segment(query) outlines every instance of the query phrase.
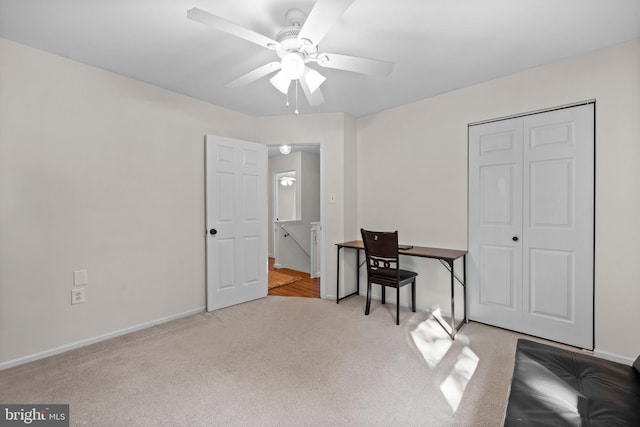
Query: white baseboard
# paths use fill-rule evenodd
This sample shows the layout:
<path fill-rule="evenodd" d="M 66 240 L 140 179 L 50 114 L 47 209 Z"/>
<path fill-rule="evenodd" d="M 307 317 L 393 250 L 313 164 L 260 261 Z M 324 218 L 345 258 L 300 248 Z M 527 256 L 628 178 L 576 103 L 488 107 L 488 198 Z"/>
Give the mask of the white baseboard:
<path fill-rule="evenodd" d="M 34 361 L 75 349 L 130 333 L 175 320 L 205 311 L 207 307 L 199 307 L 199 308 L 143 323 L 127 328 L 94 337 L 89 338 L 65 345 L 26 356 L 0 363 L 0 370 L 6 369 Z"/>
<path fill-rule="evenodd" d="M 604 359 L 620 363 L 631 366 L 636 358 L 634 358 L 620 355 L 595 348 L 593 352 L 594 356 Z"/>

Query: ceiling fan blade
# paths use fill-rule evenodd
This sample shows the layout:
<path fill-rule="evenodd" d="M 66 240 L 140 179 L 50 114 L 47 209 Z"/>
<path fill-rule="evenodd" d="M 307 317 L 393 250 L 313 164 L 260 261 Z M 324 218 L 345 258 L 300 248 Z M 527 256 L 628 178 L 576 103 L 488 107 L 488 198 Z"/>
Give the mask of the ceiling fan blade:
<path fill-rule="evenodd" d="M 251 71 L 248 73 L 228 83 L 224 86 L 231 88 L 235 88 L 239 87 L 244 86 L 265 76 L 281 68 L 280 62 L 274 61 Z"/>
<path fill-rule="evenodd" d="M 329 30 L 355 0 L 318 0 L 309 14 L 299 33 L 298 38 L 309 40 L 316 47 Z"/>
<path fill-rule="evenodd" d="M 365 74 L 381 76 L 387 76 L 394 70 L 394 63 L 386 61 L 351 56 L 328 53 L 323 53 L 318 56 L 318 64 L 323 67 L 349 71 Z"/>
<path fill-rule="evenodd" d="M 193 8 L 187 11 L 187 18 L 191 19 L 219 30 L 269 49 L 275 49 L 278 44 L 275 40 L 258 33 L 198 8 Z"/>
<path fill-rule="evenodd" d="M 314 91 L 312 93 L 305 79 L 299 79 L 300 85 L 301 86 L 310 106 L 316 106 L 324 103 L 324 97 L 319 87 Z"/>

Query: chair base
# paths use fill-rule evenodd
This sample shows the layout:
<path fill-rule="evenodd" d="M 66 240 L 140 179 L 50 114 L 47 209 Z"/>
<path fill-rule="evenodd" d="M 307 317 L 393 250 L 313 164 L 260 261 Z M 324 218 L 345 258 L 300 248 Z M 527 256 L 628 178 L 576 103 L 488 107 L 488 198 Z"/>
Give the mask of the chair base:
<path fill-rule="evenodd" d="M 396 325 L 399 325 L 400 298 L 400 290 L 402 285 L 397 287 L 393 286 L 388 286 L 396 289 Z M 370 311 L 371 303 L 371 285 L 376 283 L 368 282 L 367 291 L 366 303 L 365 310 L 365 315 L 369 315 Z M 405 283 L 407 284 L 411 283 L 411 309 L 415 314 L 416 310 L 415 300 L 416 298 L 415 293 L 415 279 L 410 282 Z M 383 305 L 386 304 L 386 285 L 379 284 L 381 287 L 381 302 Z"/>

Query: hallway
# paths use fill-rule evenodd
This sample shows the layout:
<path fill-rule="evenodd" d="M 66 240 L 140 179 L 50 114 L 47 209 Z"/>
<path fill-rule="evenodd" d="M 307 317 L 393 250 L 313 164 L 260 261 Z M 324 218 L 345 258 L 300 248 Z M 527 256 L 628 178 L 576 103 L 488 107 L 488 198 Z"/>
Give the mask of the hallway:
<path fill-rule="evenodd" d="M 320 298 L 320 278 L 312 279 L 308 273 L 298 271 L 285 268 L 275 270 L 277 272 L 288 275 L 301 277 L 302 278 L 288 285 L 281 286 L 268 291 L 268 295 L 305 297 L 310 298 Z M 274 271 L 274 258 L 269 258 L 269 271 Z"/>

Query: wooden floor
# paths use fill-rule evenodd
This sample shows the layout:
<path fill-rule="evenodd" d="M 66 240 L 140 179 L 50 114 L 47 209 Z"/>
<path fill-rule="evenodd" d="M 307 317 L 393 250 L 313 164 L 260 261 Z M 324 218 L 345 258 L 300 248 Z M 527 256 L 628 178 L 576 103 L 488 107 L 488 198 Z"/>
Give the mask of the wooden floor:
<path fill-rule="evenodd" d="M 269 290 L 268 295 L 305 297 L 310 298 L 320 298 L 320 279 L 311 279 L 309 274 L 302 272 L 285 268 L 281 268 L 276 270 L 281 273 L 302 277 L 302 279 L 295 282 L 294 283 Z M 269 269 L 273 271 L 274 260 L 273 258 L 269 258 Z"/>

